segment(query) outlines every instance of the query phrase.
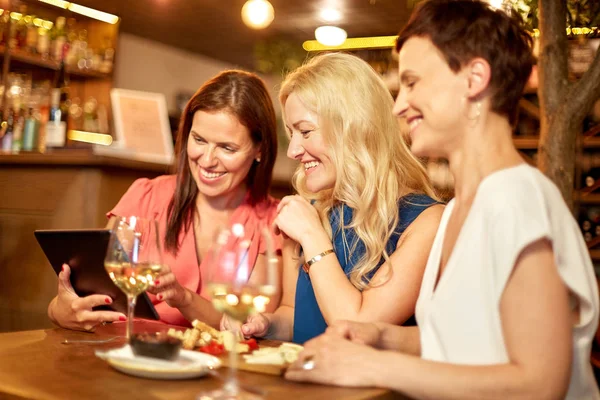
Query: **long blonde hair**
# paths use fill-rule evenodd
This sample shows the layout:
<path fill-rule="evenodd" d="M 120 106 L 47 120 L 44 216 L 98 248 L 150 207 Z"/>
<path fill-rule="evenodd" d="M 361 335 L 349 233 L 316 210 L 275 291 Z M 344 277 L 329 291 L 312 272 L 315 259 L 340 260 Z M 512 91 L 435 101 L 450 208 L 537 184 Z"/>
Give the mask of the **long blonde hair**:
<path fill-rule="evenodd" d="M 298 193 L 312 201 L 330 238 L 333 233 L 328 217 L 333 207 L 341 203 L 354 210 L 351 223 L 344 227 L 341 214 L 342 229 L 353 228 L 358 236 L 364 243 L 366 251 L 350 273 L 350 279 L 355 288 L 364 289 L 374 285 L 366 278 L 377 266 L 382 256 L 389 261 L 385 246 L 399 222 L 398 200 L 408 193 L 424 193 L 434 198 L 434 193 L 422 164 L 413 156 L 401 135 L 398 120 L 392 113 L 393 103 L 392 96 L 382 80 L 366 62 L 352 55 L 341 53 L 332 53 L 317 56 L 289 74 L 282 84 L 279 97 L 283 109 L 288 98 L 293 91 L 305 106 L 318 115 L 321 133 L 331 149 L 331 158 L 336 170 L 336 180 L 333 188 L 314 193 L 309 192 L 306 187 L 304 169 L 301 165 L 295 172 L 292 182 Z"/>

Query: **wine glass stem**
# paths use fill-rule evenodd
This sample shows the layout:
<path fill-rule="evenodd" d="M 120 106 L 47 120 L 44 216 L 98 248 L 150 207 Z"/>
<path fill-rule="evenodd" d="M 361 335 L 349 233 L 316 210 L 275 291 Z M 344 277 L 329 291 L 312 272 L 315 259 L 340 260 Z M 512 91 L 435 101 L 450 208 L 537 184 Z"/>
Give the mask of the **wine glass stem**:
<path fill-rule="evenodd" d="M 232 349 L 230 350 L 228 355 L 229 359 L 229 374 L 225 386 L 225 390 L 234 395 L 238 393 L 237 369 L 238 359 L 237 347 L 238 343 L 238 332 L 235 327 L 232 331 L 233 335 L 232 345 Z"/>
<path fill-rule="evenodd" d="M 127 295 L 128 303 L 127 327 L 126 332 L 127 340 L 130 340 L 131 336 L 133 332 L 133 327 L 134 313 L 136 302 L 137 296 L 129 295 Z"/>

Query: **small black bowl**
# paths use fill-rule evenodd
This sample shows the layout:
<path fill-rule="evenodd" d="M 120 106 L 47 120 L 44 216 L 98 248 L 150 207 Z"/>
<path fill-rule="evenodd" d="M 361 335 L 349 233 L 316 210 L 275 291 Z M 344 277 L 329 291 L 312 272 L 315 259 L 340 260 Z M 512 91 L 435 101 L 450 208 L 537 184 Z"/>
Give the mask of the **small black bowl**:
<path fill-rule="evenodd" d="M 138 333 L 131 336 L 130 343 L 133 353 L 137 355 L 142 356 L 157 358 L 168 360 L 173 360 L 178 357 L 182 343 L 180 339 L 168 336 L 166 332 L 158 332 L 156 333 Z"/>

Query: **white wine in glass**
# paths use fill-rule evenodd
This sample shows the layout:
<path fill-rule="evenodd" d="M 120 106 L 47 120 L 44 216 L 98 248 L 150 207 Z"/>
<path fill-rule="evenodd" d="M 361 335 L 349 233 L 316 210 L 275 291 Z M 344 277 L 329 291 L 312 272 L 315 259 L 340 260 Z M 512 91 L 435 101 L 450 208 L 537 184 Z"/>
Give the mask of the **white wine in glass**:
<path fill-rule="evenodd" d="M 208 286 L 213 306 L 216 310 L 225 314 L 237 321 L 244 322 L 252 314 L 264 312 L 272 297 L 275 293 L 275 287 L 267 284 L 255 286 L 247 285 L 240 285 L 221 283 L 210 283 Z"/>
<path fill-rule="evenodd" d="M 262 240 L 266 246 L 267 273 L 264 279 L 253 278 L 253 284 L 249 284 L 250 270 L 247 260 L 250 246 L 249 240 L 245 238 L 243 225 L 237 224 L 229 228 L 219 230 L 211 248 L 211 268 L 207 281 L 207 287 L 214 308 L 218 311 L 223 313 L 237 323 L 230 324 L 234 343 L 230 345 L 229 360 L 229 376 L 221 389 L 198 394 L 197 400 L 210 399 L 216 400 L 231 399 L 255 400 L 262 397 L 243 390 L 239 387 L 236 374 L 238 353 L 236 353 L 237 341 L 241 333 L 238 328 L 252 314 L 264 312 L 277 290 L 278 280 L 278 261 L 274 253 L 271 235 L 266 229 L 262 229 L 259 237 L 252 240 Z"/>
<path fill-rule="evenodd" d="M 112 216 L 109 224 L 111 228 L 111 235 L 104 263 L 106 271 L 117 287 L 126 294 L 128 299 L 127 324 L 127 339 L 130 339 L 133 332 L 133 326 L 134 312 L 137 296 L 148 289 L 154 282 L 163 269 L 163 257 L 157 221 L 133 216 L 128 217 Z"/>

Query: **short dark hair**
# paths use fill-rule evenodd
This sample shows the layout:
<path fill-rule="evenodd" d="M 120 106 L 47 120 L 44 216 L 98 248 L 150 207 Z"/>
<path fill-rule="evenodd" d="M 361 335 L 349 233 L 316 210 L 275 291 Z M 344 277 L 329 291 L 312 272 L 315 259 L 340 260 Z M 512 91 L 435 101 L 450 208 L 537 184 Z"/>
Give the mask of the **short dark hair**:
<path fill-rule="evenodd" d="M 414 36 L 428 38 L 442 53 L 452 71 L 457 72 L 469 61 L 477 56 L 485 59 L 491 66 L 490 87 L 492 91 L 491 109 L 498 114 L 507 116 L 512 125 L 517 121 L 518 103 L 530 75 L 534 60 L 532 52 L 532 37 L 523 27 L 522 18 L 516 13 L 510 16 L 501 10 L 493 10 L 490 5 L 479 0 L 426 0 L 416 6 L 407 24 L 400 32 L 396 44 L 396 50 L 399 51 L 407 40 Z"/>
<path fill-rule="evenodd" d="M 272 180 L 272 174 L 277 152 L 277 136 L 276 119 L 273 103 L 263 80 L 253 73 L 239 70 L 229 70 L 221 73 L 204 83 L 187 104 L 181 116 L 177 138 L 177 185 L 175 193 L 168 207 L 167 231 L 165 237 L 166 248 L 176 253 L 179 247 L 178 239 L 182 226 L 188 229 L 192 221 L 195 200 L 199 190 L 190 172 L 187 156 L 187 143 L 195 113 L 199 111 L 213 112 L 226 111 L 233 115 L 248 129 L 252 142 L 260 147 L 260 162 L 254 162 L 249 170 L 246 181 L 250 194 L 250 204 L 257 204 L 267 198 Z"/>

